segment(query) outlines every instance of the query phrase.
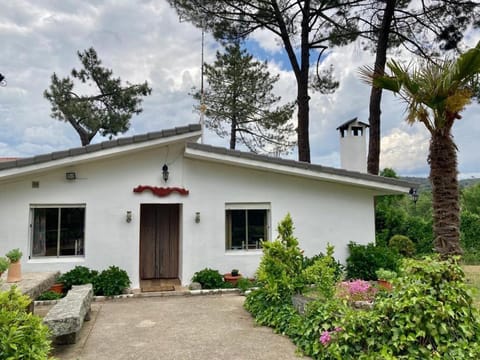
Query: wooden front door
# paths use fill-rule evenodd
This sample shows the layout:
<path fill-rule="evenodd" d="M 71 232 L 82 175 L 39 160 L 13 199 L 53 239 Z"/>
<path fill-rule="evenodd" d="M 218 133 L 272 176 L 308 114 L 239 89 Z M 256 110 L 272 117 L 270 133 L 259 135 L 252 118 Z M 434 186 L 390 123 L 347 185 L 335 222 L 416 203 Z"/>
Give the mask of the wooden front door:
<path fill-rule="evenodd" d="M 140 214 L 140 279 L 167 279 L 178 278 L 179 250 L 179 204 L 142 204 Z"/>

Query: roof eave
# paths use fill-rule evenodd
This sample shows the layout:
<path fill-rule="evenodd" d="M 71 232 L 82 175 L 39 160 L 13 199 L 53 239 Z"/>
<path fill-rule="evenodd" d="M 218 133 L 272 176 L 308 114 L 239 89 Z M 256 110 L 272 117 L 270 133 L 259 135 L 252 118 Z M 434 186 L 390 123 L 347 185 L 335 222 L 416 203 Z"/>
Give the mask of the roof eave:
<path fill-rule="evenodd" d="M 410 188 L 415 187 L 415 184 L 399 181 L 395 181 L 396 184 L 372 180 L 367 177 L 375 177 L 372 175 L 363 176 L 366 178 L 357 178 L 349 176 L 350 172 L 338 169 L 339 173 L 325 172 L 309 169 L 308 163 L 304 166 L 299 162 L 295 162 L 297 166 L 292 166 L 264 161 L 254 159 L 255 155 L 248 158 L 243 157 L 241 152 L 228 152 L 222 153 L 205 151 L 194 145 L 200 146 L 200 144 L 188 144 L 185 150 L 185 157 L 195 159 L 205 160 L 214 162 L 241 166 L 254 169 L 274 172 L 284 174 L 347 185 L 359 187 L 372 190 L 375 195 L 404 194 L 409 192 Z"/>
<path fill-rule="evenodd" d="M 16 161 L 20 165 L 15 167 L 0 170 L 0 180 L 6 179 L 38 173 L 53 169 L 76 165 L 93 161 L 106 159 L 157 147 L 183 141 L 181 142 L 195 141 L 199 139 L 201 135 L 201 130 L 175 135 L 148 140 L 143 138 L 141 142 L 127 142 L 127 144 L 122 144 L 122 138 L 118 139 L 121 146 L 108 147 L 109 142 L 98 144 L 86 145 L 88 146 L 48 154 L 53 160 L 43 161 L 42 158 L 47 155 L 41 155 L 30 158 L 20 159 Z M 28 163 L 22 163 L 23 160 Z M 97 148 L 100 144 L 101 148 Z"/>

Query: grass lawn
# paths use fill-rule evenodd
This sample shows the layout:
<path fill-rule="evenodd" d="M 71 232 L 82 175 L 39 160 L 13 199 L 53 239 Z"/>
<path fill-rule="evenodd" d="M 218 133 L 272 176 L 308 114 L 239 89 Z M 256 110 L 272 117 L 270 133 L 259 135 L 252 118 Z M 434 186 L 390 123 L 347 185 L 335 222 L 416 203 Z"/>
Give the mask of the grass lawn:
<path fill-rule="evenodd" d="M 474 299 L 475 303 L 477 306 L 477 308 L 480 308 L 480 265 L 464 265 L 461 267 L 463 267 L 466 277 L 467 283 L 477 290 L 474 292 Z"/>

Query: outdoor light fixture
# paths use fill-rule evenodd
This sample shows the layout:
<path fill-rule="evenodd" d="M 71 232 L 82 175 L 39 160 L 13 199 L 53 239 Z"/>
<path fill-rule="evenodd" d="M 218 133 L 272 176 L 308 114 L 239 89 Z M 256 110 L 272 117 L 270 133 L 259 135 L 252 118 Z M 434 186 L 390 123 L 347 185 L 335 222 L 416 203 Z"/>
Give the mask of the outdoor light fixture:
<path fill-rule="evenodd" d="M 74 172 L 66 172 L 65 176 L 66 180 L 75 180 L 76 178 L 76 173 Z"/>
<path fill-rule="evenodd" d="M 195 215 L 195 223 L 198 223 L 196 224 L 200 223 L 200 212 L 196 212 Z"/>
<path fill-rule="evenodd" d="M 167 164 L 164 164 L 162 168 L 162 176 L 164 181 L 167 182 L 169 177 L 169 173 Z"/>
<path fill-rule="evenodd" d="M 132 221 L 132 211 L 127 211 L 126 214 L 126 222 L 129 223 Z"/>
<path fill-rule="evenodd" d="M 409 192 L 410 195 L 415 205 L 416 205 L 417 199 L 418 201 L 419 196 L 417 192 L 417 189 L 413 188 L 411 188 Z"/>
<path fill-rule="evenodd" d="M 7 83 L 5 79 L 5 75 L 4 77 L 0 72 L 0 86 L 4 86 L 3 87 L 7 85 Z"/>

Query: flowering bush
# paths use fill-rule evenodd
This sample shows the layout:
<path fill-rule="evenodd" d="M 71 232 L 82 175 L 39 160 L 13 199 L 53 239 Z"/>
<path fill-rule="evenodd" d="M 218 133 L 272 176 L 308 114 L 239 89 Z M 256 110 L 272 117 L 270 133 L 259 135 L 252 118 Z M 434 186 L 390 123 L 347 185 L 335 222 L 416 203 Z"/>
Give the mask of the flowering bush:
<path fill-rule="evenodd" d="M 332 336 L 334 336 L 336 332 L 337 333 L 342 331 L 342 328 L 340 327 L 336 327 L 333 331 L 329 331 L 327 330 L 323 331 L 321 335 L 319 340 L 322 345 L 327 346 L 332 340 Z"/>
<path fill-rule="evenodd" d="M 349 301 L 347 302 L 362 301 L 373 301 L 374 298 L 377 291 L 378 290 L 374 287 L 367 281 L 356 279 L 358 280 L 346 281 L 340 282 L 337 287 L 337 296 L 341 299 Z"/>
<path fill-rule="evenodd" d="M 480 359 L 480 316 L 472 301 L 471 292 L 465 283 L 462 269 L 454 260 L 442 261 L 437 257 L 428 257 L 423 260 L 404 259 L 394 291 L 375 294 L 376 289 L 366 282 L 359 280 L 345 282 L 338 286 L 338 295 L 328 299 L 322 298 L 309 304 L 303 317 L 295 312 L 291 305 L 285 303 L 280 306 L 272 303 L 265 293 L 257 291 L 249 295 L 247 308 L 255 317 L 257 322 L 273 327 L 276 331 L 289 336 L 303 354 L 315 359 L 330 360 L 386 360 L 401 359 L 450 360 L 473 360 Z M 370 310 L 359 310 L 349 306 L 348 301 L 371 299 L 375 296 L 375 306 Z"/>

